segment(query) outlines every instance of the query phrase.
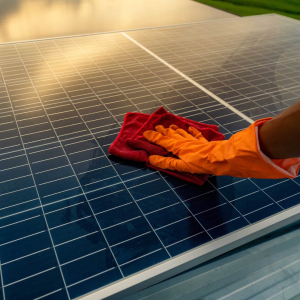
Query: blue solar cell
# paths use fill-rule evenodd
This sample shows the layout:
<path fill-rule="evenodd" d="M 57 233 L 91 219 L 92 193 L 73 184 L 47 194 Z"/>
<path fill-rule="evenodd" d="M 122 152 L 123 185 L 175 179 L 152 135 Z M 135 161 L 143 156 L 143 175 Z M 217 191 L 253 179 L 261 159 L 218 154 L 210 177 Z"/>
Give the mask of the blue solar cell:
<path fill-rule="evenodd" d="M 50 211 L 47 215 L 47 221 L 49 228 L 52 228 L 64 225 L 64 224 L 72 222 L 86 217 L 92 215 L 89 205 L 85 202 L 76 205 L 74 205 L 51 212 Z"/>
<path fill-rule="evenodd" d="M 225 126 L 229 126 L 225 124 L 240 121 L 244 120 L 239 116 L 233 113 L 228 114 L 230 115 L 221 116 L 216 119 L 219 123 Z"/>
<path fill-rule="evenodd" d="M 60 155 L 63 155 L 63 152 L 61 150 L 56 153 L 52 153 L 52 149 L 48 156 L 46 152 L 45 161 L 40 161 L 42 160 L 41 155 L 38 159 L 35 154 L 35 152 L 33 155 L 29 155 L 29 160 L 31 164 L 31 168 L 34 174 L 37 174 L 41 172 L 44 172 L 50 169 L 59 168 L 59 167 L 68 165 L 68 161 L 66 157 Z"/>
<path fill-rule="evenodd" d="M 235 113 L 234 115 L 233 112 L 229 109 L 225 107 L 222 107 L 218 109 L 214 109 L 212 108 L 208 109 L 206 113 L 213 118 L 217 118 L 222 117 L 229 115 L 233 115 L 233 117 L 235 117 Z"/>
<path fill-rule="evenodd" d="M 250 180 L 245 180 L 233 184 L 225 187 L 221 189 L 220 190 L 221 194 L 226 197 L 226 199 L 230 201 L 247 195 L 255 192 L 259 190 Z"/>
<path fill-rule="evenodd" d="M 122 278 L 122 276 L 120 272 L 117 268 L 114 268 L 104 273 L 88 278 L 82 282 L 79 282 L 78 284 L 71 286 L 68 288 L 69 294 L 72 299 L 80 296 L 94 290 L 98 289 L 103 286 L 109 284 Z M 61 298 L 56 298 L 59 299 Z"/>
<path fill-rule="evenodd" d="M 107 186 L 109 186 L 121 183 L 121 181 L 119 177 L 114 173 L 112 175 L 114 176 L 105 179 L 93 178 L 95 180 L 90 180 L 90 177 L 88 172 L 88 176 L 85 178 L 88 180 L 81 180 L 80 182 L 85 193 L 88 193 L 98 189 L 102 189 L 106 187 Z M 95 173 L 97 174 L 99 172 L 94 172 L 95 175 Z M 104 172 L 102 172 L 101 177 L 103 173 Z M 111 170 L 112 169 L 108 170 L 111 171 Z"/>
<path fill-rule="evenodd" d="M 1 263 L 3 264 L 14 260 L 43 250 L 51 247 L 51 242 L 49 234 L 47 231 L 42 231 L 23 239 L 18 240 L 13 243 L 8 243 L 1 246 Z"/>
<path fill-rule="evenodd" d="M 163 182 L 159 174 L 155 173 L 151 173 L 147 176 L 135 177 L 131 180 L 126 181 L 126 185 L 128 188 L 129 189 L 134 189 L 149 183 L 150 182 L 155 182 L 156 185 L 157 181 L 159 183 Z M 145 187 L 144 190 L 146 190 Z M 137 190 L 138 192 L 138 189 Z"/>
<path fill-rule="evenodd" d="M 114 245 L 133 238 L 151 231 L 151 228 L 143 216 L 138 218 L 124 223 L 122 223 L 113 227 L 108 228 L 105 232 L 106 237 L 110 245 Z"/>
<path fill-rule="evenodd" d="M 187 200 L 197 197 L 206 193 L 211 192 L 215 189 L 213 187 L 209 182 L 205 182 L 200 188 L 200 186 L 192 185 L 186 185 L 180 186 L 177 188 L 176 189 L 176 194 L 180 196 L 182 200 Z"/>
<path fill-rule="evenodd" d="M 283 182 L 268 188 L 264 189 L 265 192 L 276 201 L 279 201 L 286 198 L 294 195 L 295 194 L 300 193 L 300 186 L 296 183 L 291 180 L 290 180 Z"/>
<path fill-rule="evenodd" d="M 121 184 L 117 186 L 119 186 L 119 190 L 115 192 L 109 193 L 106 195 L 101 196 L 96 198 L 94 198 L 89 202 L 93 210 L 96 214 L 106 211 L 108 211 L 117 207 L 120 207 L 132 203 L 132 199 L 130 195 L 125 189 L 125 187 Z M 99 194 L 96 192 L 88 194 L 90 195 L 93 194 L 93 196 Z"/>
<path fill-rule="evenodd" d="M 281 206 L 285 209 L 287 209 L 300 204 L 300 199 L 299 194 L 296 194 L 290 197 L 286 198 L 283 200 L 279 202 L 280 206 Z"/>
<path fill-rule="evenodd" d="M 196 234 L 185 239 L 168 247 L 168 250 L 172 257 L 173 256 L 179 255 L 184 252 L 194 248 L 202 245 L 212 240 L 211 236 L 207 233 L 205 232 L 201 232 L 197 234 Z"/>
<path fill-rule="evenodd" d="M 13 167 L 9 165 L 5 165 L 5 162 L 3 166 L 4 169 L 8 168 L 9 170 L 6 171 L 0 174 L 0 180 L 2 181 L 6 181 L 12 179 L 16 178 L 15 177 L 16 170 L 14 169 L 9 169 L 9 168 Z M 21 166 L 19 167 L 17 162 L 16 164 L 12 165 L 17 167 L 18 174 L 22 177 L 24 176 L 31 175 L 30 170 L 27 165 Z M 26 162 L 21 162 L 21 164 L 18 164 L 21 165 L 26 164 Z M 24 160 L 26 161 L 26 159 Z"/>
<path fill-rule="evenodd" d="M 219 193 L 216 191 L 212 191 L 203 195 L 197 196 L 187 200 L 185 203 L 192 213 L 196 215 L 199 213 L 204 212 L 206 211 L 227 203 L 226 199 Z"/>
<path fill-rule="evenodd" d="M 146 255 L 162 248 L 162 244 L 158 238 L 152 231 L 146 234 L 124 242 L 112 247 L 112 250 L 116 258 L 117 262 L 121 265 L 127 262 L 132 261 L 138 258 Z"/>
<path fill-rule="evenodd" d="M 43 251 L 29 256 L 19 261 L 19 260 L 14 261 L 9 264 L 6 264 L 2 266 L 3 281 L 4 285 L 7 285 L 33 275 L 55 267 L 57 267 L 57 263 L 55 255 L 53 249 L 48 249 Z"/>
<path fill-rule="evenodd" d="M 236 200 L 231 201 L 231 203 L 241 214 L 245 215 L 269 205 L 274 204 L 274 201 L 269 197 L 267 195 L 260 191 L 254 193 Z"/>
<path fill-rule="evenodd" d="M 77 220 L 70 223 L 68 223 L 64 226 L 57 227 L 51 230 L 51 234 L 53 241 L 55 245 L 67 242 L 72 240 L 83 236 L 97 231 L 99 230 L 99 228 L 96 221 L 93 216 L 92 216 Z"/>
<path fill-rule="evenodd" d="M 148 214 L 147 217 L 150 223 L 154 229 L 157 229 L 167 225 L 192 216 L 191 214 L 186 208 L 183 204 L 179 203 L 180 204 L 173 205 L 163 209 Z"/>
<path fill-rule="evenodd" d="M 245 180 L 242 178 L 227 176 L 211 176 L 209 179 L 210 182 L 217 188 L 221 188 L 225 186 L 230 185 L 237 182 Z"/>
<path fill-rule="evenodd" d="M 106 248 L 106 249 L 98 251 L 98 252 L 87 256 L 83 258 L 78 261 L 76 260 L 72 262 L 72 261 L 67 264 L 62 266 L 62 269 L 67 286 L 82 280 L 115 267 L 116 267 L 116 264 L 110 250 Z"/>
<path fill-rule="evenodd" d="M 31 176 L 26 176 L 26 177 L 15 179 L 16 180 L 7 181 L 0 183 L 0 193 L 3 194 L 7 194 L 12 192 L 18 189 L 23 189 L 30 186 L 33 186 L 34 184 L 33 180 Z"/>
<path fill-rule="evenodd" d="M 115 168 L 120 175 L 120 176 L 123 181 L 129 181 L 137 177 L 143 177 L 143 176 L 152 174 L 154 171 L 153 169 L 147 168 L 145 168 L 144 164 L 142 169 L 141 167 L 135 168 L 134 172 L 129 171 L 123 173 L 119 172 L 119 165 L 116 165 Z M 135 165 L 132 166 L 135 167 Z"/>
<path fill-rule="evenodd" d="M 223 224 L 220 225 L 214 228 L 209 230 L 210 235 L 215 239 L 230 233 L 249 225 L 249 223 L 241 216 L 234 219 L 227 223 Z"/>
<path fill-rule="evenodd" d="M 50 270 L 32 277 L 23 280 L 15 283 L 16 284 L 10 285 L 5 287 L 5 294 L 8 299 L 18 299 L 27 300 L 37 298 L 48 294 L 58 290 L 64 289 L 64 285 L 61 274 L 58 267 Z M 64 291 L 54 296 L 61 296 L 57 299 L 66 299 L 66 290 L 61 290 Z"/>
<path fill-rule="evenodd" d="M 121 267 L 122 271 L 125 276 L 128 276 L 132 274 L 152 266 L 161 262 L 169 258 L 169 257 L 165 250 L 161 249 L 144 257 L 142 257 L 138 260 L 132 261 L 126 264 Z"/>
<path fill-rule="evenodd" d="M 287 180 L 288 179 L 251 179 L 251 181 L 255 183 L 258 187 L 262 189 L 275 185 L 275 184 L 283 182 Z"/>
<path fill-rule="evenodd" d="M 63 200 L 53 203 L 50 204 L 52 205 L 47 205 L 43 206 L 44 213 L 47 214 L 53 212 L 65 209 L 66 208 L 71 207 L 78 204 L 83 203 L 87 200 L 86 199 L 84 195 L 78 195 L 78 196 L 67 198 Z M 50 215 L 51 214 L 49 214 L 49 218 L 51 218 Z M 48 217 L 47 218 L 48 220 Z"/>
<path fill-rule="evenodd" d="M 294 181 L 300 185 L 300 176 L 299 176 L 295 178 Z"/>
<path fill-rule="evenodd" d="M 190 218 L 174 223 L 159 229 L 156 231 L 158 235 L 162 241 L 165 246 L 169 246 L 184 239 L 188 238 L 194 235 L 204 231 L 204 229 L 194 218 L 190 217 Z"/>
<path fill-rule="evenodd" d="M 0 244 L 4 244 L 24 237 L 43 231 L 47 229 L 46 226 L 43 216 L 37 216 L 37 217 L 23 221 L 24 222 L 14 223 L 9 226 L 4 227 L 0 228 Z"/>
<path fill-rule="evenodd" d="M 156 211 L 165 207 L 167 207 L 171 205 L 177 204 L 180 202 L 179 198 L 175 195 L 173 191 L 169 190 L 166 190 L 158 194 L 145 198 L 138 202 L 139 207 L 140 207 L 145 214 L 151 213 L 152 211 Z"/>
<path fill-rule="evenodd" d="M 36 199 L 38 199 L 38 196 L 35 188 L 34 187 L 30 187 L 16 192 L 4 195 L 1 195 L 0 207 L 1 209 L 8 208 L 13 208 L 15 204 L 16 205 L 28 202 L 29 201 Z M 14 208 L 17 209 L 17 207 Z"/>
<path fill-rule="evenodd" d="M 91 254 L 100 250 L 104 250 L 107 246 L 106 242 L 101 232 L 93 232 L 91 233 L 79 238 L 74 240 L 67 243 L 62 244 L 56 247 L 56 251 L 61 263 L 63 264 Z"/>
<path fill-rule="evenodd" d="M 104 228 L 110 227 L 118 224 L 128 220 L 140 217 L 142 214 L 141 212 L 135 203 L 130 203 L 127 205 L 121 206 L 105 212 L 103 212 L 97 215 L 97 219 L 101 227 Z"/>
<path fill-rule="evenodd" d="M 21 222 L 25 220 L 33 219 L 41 215 L 42 215 L 42 211 L 40 207 L 16 214 L 11 215 L 4 218 L 0 219 L 0 227 L 3 228 L 4 228 L 9 225 Z"/>
<path fill-rule="evenodd" d="M 266 207 L 262 208 L 247 215 L 246 217 L 249 222 L 254 223 L 261 220 L 266 218 L 277 213 L 281 212 L 283 209 L 279 206 L 273 203 L 273 204 L 270 205 Z"/>
<path fill-rule="evenodd" d="M 158 178 L 153 180 L 153 184 L 151 181 L 140 185 L 136 185 L 132 187 L 130 187 L 130 192 L 134 199 L 136 200 L 140 200 L 145 198 L 145 197 L 160 193 L 165 191 L 169 188 L 168 187 L 167 183 L 162 179 Z"/>
<path fill-rule="evenodd" d="M 40 195 L 40 197 L 45 198 L 48 196 L 59 193 L 63 192 L 63 191 L 72 189 L 78 187 L 78 182 L 73 173 L 72 177 L 70 177 L 64 178 L 59 180 L 51 181 L 42 185 L 38 185 L 38 191 Z"/>
<path fill-rule="evenodd" d="M 18 170 L 20 167 L 20 169 L 24 167 L 29 169 L 27 165 L 26 166 L 27 162 L 26 156 L 24 152 L 25 151 L 20 151 L 16 157 L 11 158 L 10 155 L 6 154 L 7 155 L 1 155 L 1 157 L 3 160 L 1 162 L 1 166 L 3 169 L 4 170 L 8 169 L 8 174 L 10 173 L 9 169 L 14 167 L 18 167 Z M 1 176 L 3 176 L 2 174 Z"/>
<path fill-rule="evenodd" d="M 73 172 L 71 168 L 68 166 L 64 166 L 58 169 L 51 170 L 47 172 L 40 173 L 38 177 L 37 177 L 35 181 L 37 185 L 39 185 L 50 182 L 54 180 L 56 181 L 57 179 L 69 177 L 73 176 Z"/>
<path fill-rule="evenodd" d="M 233 123 L 225 125 L 224 126 L 228 131 L 233 132 L 239 131 L 244 129 L 248 127 L 249 125 L 249 123 L 248 122 L 244 120 L 239 120 L 241 121 L 237 121 Z"/>
<path fill-rule="evenodd" d="M 240 215 L 238 211 L 231 205 L 227 203 L 222 204 L 218 206 L 218 207 L 210 209 L 210 210 L 197 214 L 197 218 L 204 227 L 207 230 L 211 229 L 220 225 L 224 223 L 230 222 L 232 220 L 240 217 Z"/>

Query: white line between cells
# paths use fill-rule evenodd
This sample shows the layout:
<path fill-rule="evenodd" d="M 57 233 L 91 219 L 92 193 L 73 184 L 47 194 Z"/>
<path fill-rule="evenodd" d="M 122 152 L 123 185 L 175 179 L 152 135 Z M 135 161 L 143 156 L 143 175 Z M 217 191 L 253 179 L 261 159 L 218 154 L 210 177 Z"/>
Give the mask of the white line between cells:
<path fill-rule="evenodd" d="M 125 33 L 123 31 L 121 34 L 141 48 L 155 58 L 161 62 L 172 70 L 197 87 L 207 94 L 232 111 L 250 123 L 254 123 L 254 120 L 253 120 L 226 102 L 216 95 L 211 92 L 195 81 L 174 67 L 161 58 L 145 47 Z"/>

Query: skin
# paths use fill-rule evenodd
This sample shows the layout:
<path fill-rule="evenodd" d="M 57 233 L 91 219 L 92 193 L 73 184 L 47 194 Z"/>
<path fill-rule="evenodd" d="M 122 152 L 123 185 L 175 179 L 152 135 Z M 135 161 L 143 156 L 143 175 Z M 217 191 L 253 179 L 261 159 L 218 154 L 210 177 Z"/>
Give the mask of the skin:
<path fill-rule="evenodd" d="M 271 120 L 267 122 L 260 126 L 259 131 L 259 138 L 261 150 L 271 159 L 282 159 L 289 158 L 300 157 L 300 101 L 299 101 L 287 109 Z"/>

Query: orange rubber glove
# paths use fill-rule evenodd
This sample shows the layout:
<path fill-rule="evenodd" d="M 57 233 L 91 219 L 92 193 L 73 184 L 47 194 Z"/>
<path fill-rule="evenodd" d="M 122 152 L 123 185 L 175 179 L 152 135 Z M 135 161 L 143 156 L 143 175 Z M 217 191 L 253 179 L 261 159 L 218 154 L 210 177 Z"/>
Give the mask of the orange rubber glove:
<path fill-rule="evenodd" d="M 168 151 L 180 158 L 166 157 L 155 155 L 149 156 L 149 162 L 154 166 L 164 169 L 168 169 L 186 172 L 190 173 L 224 175 L 228 175 L 236 177 L 244 177 L 276 179 L 283 178 L 293 178 L 297 176 L 300 165 L 300 158 L 280 159 L 270 159 L 260 151 L 258 137 L 258 127 L 272 118 L 267 118 L 256 121 L 246 129 L 235 134 L 228 140 L 208 142 L 198 130 L 189 126 L 189 133 L 173 125 L 166 129 L 161 125 L 156 126 L 156 131 L 148 131 L 144 132 L 144 137 L 149 141 L 163 147 Z"/>

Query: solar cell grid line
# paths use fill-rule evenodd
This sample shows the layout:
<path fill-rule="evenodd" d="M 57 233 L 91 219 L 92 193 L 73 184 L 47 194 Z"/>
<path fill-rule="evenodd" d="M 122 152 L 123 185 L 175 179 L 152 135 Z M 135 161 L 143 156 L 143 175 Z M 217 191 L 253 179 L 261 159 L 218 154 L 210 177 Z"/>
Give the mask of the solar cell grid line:
<path fill-rule="evenodd" d="M 45 216 L 38 190 L 36 185 L 32 170 L 30 166 L 29 160 L 25 148 L 19 129 L 18 129 L 21 141 L 24 151 L 28 165 L 31 174 L 32 180 L 33 181 L 37 196 L 38 196 L 40 203 L 46 227 L 47 228 L 50 240 L 51 240 L 52 248 L 54 251 L 55 256 L 57 264 L 58 268 L 59 266 L 60 273 L 62 280 L 64 286 L 68 297 L 68 299 L 70 299 L 66 286 L 62 273 L 61 266 L 60 268 L 59 262 L 52 238 L 47 221 L 46 217 Z M 4 295 L 4 299 L 6 299 L 5 292 L 5 286 L 3 283 L 3 277 L 2 266 L 1 269 L 1 276 L 3 295 Z M 18 126 L 16 117 L 14 116 L 16 126 Z M 11 105 L 12 111 L 14 115 L 14 113 L 12 103 Z M 0 67 L 0 72 L 2 72 L 1 69 Z M 53 267 L 53 268 L 54 269 L 56 266 Z"/>
<path fill-rule="evenodd" d="M 166 105 L 165 103 L 164 105 Z M 159 99 L 158 98 L 158 100 L 159 100 Z M 168 108 L 168 105 L 167 106 Z"/>
<path fill-rule="evenodd" d="M 95 216 L 94 215 L 96 223 L 99 225 L 101 232 L 102 230 Z M 65 151 L 64 150 L 63 146 L 62 146 L 61 142 L 59 143 L 61 144 L 63 151 L 64 151 L 67 158 L 68 160 L 68 158 Z M 70 162 L 69 160 L 69 163 L 71 167 L 73 170 L 74 174 L 76 174 Z M 93 214 L 93 211 L 91 207 L 90 208 Z M 114 254 L 111 252 L 113 257 L 114 257 Z M 109 246 L 109 243 L 108 246 L 110 250 L 111 251 L 111 250 Z M 78 182 L 80 185 L 79 179 Z M 106 241 L 105 235 L 104 238 Z M 117 265 L 118 265 L 117 261 L 116 264 Z M 54 127 L 53 130 L 55 131 Z M 89 204 L 87 201 L 88 205 L 89 205 Z M 49 120 L 50 122 L 50 119 Z"/>
<path fill-rule="evenodd" d="M 272 199 L 275 205 L 278 204 Z M 243 217 L 242 213 L 241 216 Z M 246 220 L 247 222 L 249 221 L 247 220 Z M 266 195 L 268 196 L 267 193 Z M 280 205 L 279 206 L 282 208 Z M 226 198 L 225 196 L 224 198 Z M 264 192 L 264 191 L 263 190 L 263 192 Z M 201 224 L 201 223 L 200 222 L 200 224 Z"/>
<path fill-rule="evenodd" d="M 120 176 L 118 175 L 121 181 L 124 185 L 129 194 L 131 195 L 132 199 L 136 204 L 147 221 L 154 232 L 156 234 L 156 233 L 153 229 L 151 225 L 146 216 L 145 216 L 137 203 L 129 190 L 125 184 Z M 165 248 L 166 252 L 170 255 L 168 251 L 163 244 L 158 236 L 156 235 L 157 237 L 160 241 L 162 244 L 163 248 Z M 118 174 L 113 165 L 113 164 L 110 165 L 113 167 L 117 174 Z M 95 139 L 97 142 L 100 148 L 101 149 L 102 149 L 100 145 L 96 139 Z M 80 74 L 75 67 L 74 67 L 76 71 L 76 73 L 77 71 L 79 75 Z M 123 222 L 123 223 L 128 221 L 129 220 Z M 104 103 L 103 105 L 105 106 Z M 117 119 L 116 121 L 118 122 Z M 93 136 L 92 132 L 91 133 Z M 103 230 L 105 230 L 104 228 Z"/>
<path fill-rule="evenodd" d="M 274 200 L 274 202 L 276 206 L 276 202 Z M 243 218 L 242 214 L 241 215 Z M 180 197 L 179 196 L 179 198 L 180 198 Z M 224 198 L 225 198 L 225 197 L 224 196 Z M 248 222 L 248 221 L 247 220 L 247 222 Z"/>
<path fill-rule="evenodd" d="M 120 177 L 121 178 L 121 177 Z M 126 185 L 125 185 L 126 186 Z M 133 198 L 134 199 L 134 198 Z M 150 223 L 149 223 L 150 224 Z M 151 225 L 150 225 L 151 226 Z"/>
<path fill-rule="evenodd" d="M 219 52 L 220 52 L 220 51 L 219 50 Z"/>
<path fill-rule="evenodd" d="M 125 97 L 126 100 L 127 98 L 130 102 L 132 106 L 133 107 L 134 107 L 139 111 L 140 111 L 136 105 L 129 99 L 131 98 L 126 97 L 126 93 L 125 95 L 122 90 L 119 87 L 118 89 Z M 121 65 L 121 67 L 125 72 L 127 74 L 131 77 L 133 78 L 129 72 L 123 67 Z M 74 43 L 81 49 L 81 48 L 75 40 L 74 39 Z M 92 58 L 91 61 L 93 61 Z M 100 70 L 99 67 L 98 69 Z M 114 102 L 109 102 L 112 103 Z M 124 99 L 123 101 L 125 101 Z"/>
<path fill-rule="evenodd" d="M 137 105 L 133 104 L 131 100 L 129 99 L 131 103 L 135 106 Z M 114 102 L 110 102 L 108 103 L 112 103 Z M 123 94 L 124 94 L 124 93 L 123 92 Z"/>
<path fill-rule="evenodd" d="M 261 85 L 259 84 L 255 85 L 259 87 Z M 243 69 L 249 69 L 244 67 L 243 67 Z M 272 90 L 272 88 L 269 88 L 269 90 Z M 256 81 L 258 80 L 256 79 L 255 79 Z M 264 84 L 263 82 L 262 84 Z M 284 75 L 283 74 L 283 76 L 284 76 Z M 286 76 L 286 78 L 287 78 L 287 77 Z M 250 81 L 251 83 L 251 80 Z M 244 82 L 245 82 L 245 81 L 244 80 Z M 296 84 L 296 83 L 295 82 L 295 84 Z"/>
<path fill-rule="evenodd" d="M 4 289 L 3 279 L 2 270 L 1 263 L 1 259 L 0 261 L 0 270 L 1 284 L 1 292 L 3 299 L 4 300 L 6 300 Z"/>
<path fill-rule="evenodd" d="M 143 111 L 139 108 L 138 107 L 134 102 L 133 104 L 133 102 L 130 98 L 126 97 L 136 109 L 140 112 Z M 167 107 L 170 111 L 174 111 L 173 110 L 169 108 L 168 104 L 166 104 L 160 101 L 160 99 L 157 100 L 160 102 L 159 106 L 162 106 L 160 105 Z M 143 85 L 143 89 L 144 87 L 150 94 L 150 91 L 146 88 L 148 87 L 142 84 Z M 147 69 L 155 76 L 156 76 L 155 73 L 154 74 L 151 70 Z M 130 74 L 126 69 L 124 70 L 129 74 Z M 126 94 L 123 93 L 123 95 L 127 96 L 126 95 Z"/>
<path fill-rule="evenodd" d="M 168 106 L 167 105 L 167 107 L 168 107 Z"/>
<path fill-rule="evenodd" d="M 260 99 L 266 98 L 268 95 L 272 96 L 271 92 L 265 92 L 264 94 L 257 96 L 256 95 L 252 96 L 248 96 L 247 98 L 250 98 L 251 101 L 253 96 L 253 100 L 258 100 L 258 102 L 253 102 L 257 104 L 255 105 L 260 105 L 261 107 L 265 107 L 263 106 L 269 107 L 268 104 L 269 103 L 263 103 L 263 100 Z M 290 105 L 291 104 L 296 101 L 296 99 L 297 95 L 292 93 L 289 94 L 293 95 L 291 97 Z M 275 104 L 280 102 L 281 100 L 280 101 L 281 96 L 279 94 L 278 96 L 280 97 L 277 101 L 275 97 L 273 98 L 273 103 Z M 260 101 L 263 104 L 261 105 L 259 104 Z M 283 92 L 284 92 L 284 89 L 280 90 Z M 276 94 L 273 96 L 277 96 Z M 232 99 L 228 99 L 228 101 L 230 100 Z M 277 109 L 280 108 L 279 106 Z M 273 110 L 270 111 L 274 111 L 274 108 Z M 271 100 L 270 102 L 272 103 Z M 286 94 L 288 94 L 287 92 Z M 287 98 L 286 100 L 288 100 Z M 285 107 L 287 107 L 286 105 Z M 284 93 L 283 94 L 284 96 Z M 284 98 L 283 99 L 284 101 Z"/>
<path fill-rule="evenodd" d="M 220 52 L 225 51 L 229 51 L 227 50 L 218 50 L 218 52 L 222 51 Z M 209 51 L 208 53 L 210 53 Z M 200 51 L 200 53 L 201 53 L 201 52 Z"/>
<path fill-rule="evenodd" d="M 179 72 L 179 74 L 180 74 L 180 73 Z M 182 74 L 182 73 L 181 72 L 181 74 Z M 222 100 L 221 99 L 221 101 L 222 101 Z M 193 103 L 193 105 L 194 105 L 194 104 Z"/>

